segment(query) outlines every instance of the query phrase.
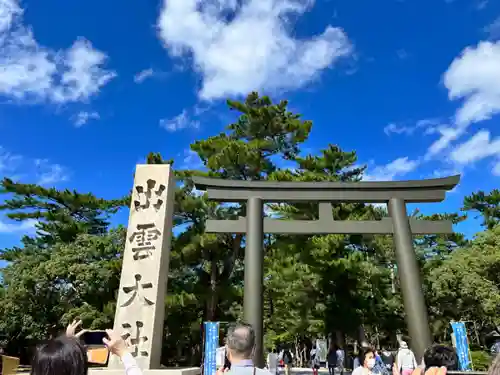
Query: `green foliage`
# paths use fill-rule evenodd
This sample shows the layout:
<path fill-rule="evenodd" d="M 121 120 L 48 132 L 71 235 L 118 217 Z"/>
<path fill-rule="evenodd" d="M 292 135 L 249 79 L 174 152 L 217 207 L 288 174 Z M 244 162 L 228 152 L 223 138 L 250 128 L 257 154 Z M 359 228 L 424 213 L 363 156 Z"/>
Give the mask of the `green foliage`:
<path fill-rule="evenodd" d="M 58 242 L 45 249 L 34 245 L 26 245 L 2 271 L 3 277 L 4 296 L 0 301 L 0 314 L 5 318 L 0 321 L 0 336 L 4 335 L 8 338 L 7 349 L 22 348 L 35 341 L 46 338 L 48 334 L 53 334 L 59 331 L 71 320 L 79 316 L 89 328 L 111 327 L 113 321 L 116 295 L 119 284 L 121 265 L 121 255 L 125 242 L 125 228 L 119 228 L 101 236 L 85 234 L 78 235 L 72 243 Z"/>
<path fill-rule="evenodd" d="M 0 193 L 11 195 L 0 206 L 0 211 L 8 211 L 6 216 L 11 219 L 20 222 L 29 220 L 36 221 L 37 237 L 37 245 L 45 246 L 60 242 L 70 243 L 81 233 L 100 235 L 105 234 L 109 224 L 107 220 L 111 214 L 115 213 L 123 204 L 123 200 L 106 200 L 97 198 L 91 194 L 81 194 L 75 191 L 64 190 L 60 191 L 54 188 L 46 188 L 33 184 L 16 183 L 5 177 L 0 184 Z M 4 260 L 11 261 L 11 257 L 15 257 L 16 251 L 4 255 Z M 24 238 L 25 243 L 31 243 L 34 239 Z"/>
<path fill-rule="evenodd" d="M 434 310 L 434 314 L 443 317 L 447 320 L 457 320 L 476 321 L 479 331 L 485 331 L 500 324 L 499 314 L 500 298 L 500 226 L 479 234 L 469 245 L 457 250 L 429 272 L 428 281 L 430 283 L 429 304 Z"/>
<path fill-rule="evenodd" d="M 473 364 L 474 371 L 488 371 L 489 367 L 491 364 L 492 360 L 491 359 L 491 355 L 487 352 L 478 350 L 476 351 L 471 351 L 472 364 Z"/>
<path fill-rule="evenodd" d="M 500 192 L 498 189 L 493 189 L 490 193 L 486 194 L 482 190 L 465 197 L 463 211 L 477 211 L 483 218 L 483 225 L 489 229 L 491 229 L 500 222 Z"/>
<path fill-rule="evenodd" d="M 245 215 L 246 204 L 216 204 L 193 188 L 192 176 L 208 176 L 238 180 L 309 181 L 360 181 L 365 169 L 357 164 L 356 153 L 331 143 L 315 154 L 306 154 L 302 148 L 312 129 L 312 123 L 289 110 L 287 101 L 275 103 L 268 97 L 251 93 L 243 102 L 228 101 L 229 109 L 238 113 L 238 118 L 223 133 L 194 142 L 191 146 L 204 167 L 197 170 L 175 170 L 179 184 L 175 196 L 174 224 L 180 231 L 172 240 L 162 361 L 169 365 L 199 365 L 201 358 L 202 323 L 210 319 L 229 323 L 242 317 L 245 239 L 243 235 L 205 233 L 205 221 L 209 218 L 231 220 Z M 114 200 L 106 200 L 74 191 L 51 189 L 4 179 L 1 185 L 8 198 L 0 207 L 14 221 L 36 220 L 38 232 L 33 236 L 24 238 L 20 247 L 1 250 L 0 259 L 9 261 L 0 284 L 0 337 L 7 337 L 7 352 L 16 353 L 34 342 L 58 331 L 71 319 L 79 316 L 88 328 L 107 328 L 112 324 L 121 266 L 121 256 L 125 243 L 125 228 L 110 229 L 109 217 L 130 201 L 130 197 Z M 318 336 L 356 337 L 361 326 L 372 341 L 394 338 L 396 331 L 405 332 L 404 313 L 397 280 L 390 277 L 395 260 L 391 236 L 303 235 L 299 236 L 267 235 L 264 242 L 265 262 L 264 273 L 265 345 L 269 348 L 280 343 L 293 343 L 302 348 Z M 498 215 L 496 208 L 498 192 L 494 190 L 487 196 L 480 192 L 467 198 L 464 210 L 476 210 L 482 214 L 489 229 L 470 242 L 462 234 L 415 236 L 415 247 L 421 266 L 433 333 L 439 339 L 446 335 L 451 319 L 476 321 L 481 333 L 499 323 L 500 290 L 500 263 Z M 358 203 L 335 203 L 330 206 L 334 220 L 379 220 L 387 216 L 386 209 Z M 318 203 L 267 204 L 266 213 L 280 220 L 313 220 L 319 217 Z M 411 216 L 423 220 L 449 219 L 456 223 L 465 219 L 464 215 L 454 214 L 424 216 L 417 211 Z M 174 164 L 157 153 L 149 153 L 147 164 Z"/>

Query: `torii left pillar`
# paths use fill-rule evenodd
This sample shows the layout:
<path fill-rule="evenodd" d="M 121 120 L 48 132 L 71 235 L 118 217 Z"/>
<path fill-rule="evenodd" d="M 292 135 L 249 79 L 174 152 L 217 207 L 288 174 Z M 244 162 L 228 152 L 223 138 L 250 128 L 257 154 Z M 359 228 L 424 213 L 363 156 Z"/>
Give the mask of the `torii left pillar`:
<path fill-rule="evenodd" d="M 263 248 L 263 221 L 264 217 L 263 212 L 263 203 L 261 199 L 257 197 L 250 197 L 247 202 L 247 218 L 246 241 L 244 265 L 244 319 L 246 323 L 251 324 L 255 332 L 254 364 L 259 367 L 264 367 L 263 342 L 263 263 L 264 259 Z"/>

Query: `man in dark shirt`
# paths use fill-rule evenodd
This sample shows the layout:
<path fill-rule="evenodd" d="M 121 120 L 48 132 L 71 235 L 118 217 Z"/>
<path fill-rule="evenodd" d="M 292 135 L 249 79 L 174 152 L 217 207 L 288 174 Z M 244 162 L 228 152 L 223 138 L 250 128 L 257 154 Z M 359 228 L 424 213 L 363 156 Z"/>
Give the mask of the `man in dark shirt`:
<path fill-rule="evenodd" d="M 458 358 L 456 352 L 453 348 L 448 346 L 435 344 L 426 349 L 424 353 L 424 362 L 426 370 L 432 367 L 445 367 L 449 371 L 457 371 L 459 366 L 458 365 Z"/>
<path fill-rule="evenodd" d="M 380 351 L 380 356 L 384 365 L 385 369 L 391 374 L 392 370 L 394 363 L 394 356 L 392 352 L 386 349 L 388 348 L 384 347 L 383 347 L 381 353 Z"/>

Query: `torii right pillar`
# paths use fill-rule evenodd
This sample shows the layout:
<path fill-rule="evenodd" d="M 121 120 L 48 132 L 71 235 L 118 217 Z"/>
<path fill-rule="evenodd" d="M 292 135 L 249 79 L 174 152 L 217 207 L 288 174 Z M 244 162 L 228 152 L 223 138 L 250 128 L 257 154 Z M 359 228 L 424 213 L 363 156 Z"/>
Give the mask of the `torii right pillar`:
<path fill-rule="evenodd" d="M 419 362 L 422 360 L 424 352 L 432 343 L 427 311 L 422 288 L 422 283 L 420 275 L 420 270 L 413 245 L 413 239 L 409 220 L 407 215 L 406 204 L 404 200 L 400 198 L 391 198 L 388 203 L 388 210 L 393 222 L 393 236 L 395 248 L 395 253 L 398 266 L 398 271 L 406 316 L 406 320 L 411 340 L 411 346 Z"/>

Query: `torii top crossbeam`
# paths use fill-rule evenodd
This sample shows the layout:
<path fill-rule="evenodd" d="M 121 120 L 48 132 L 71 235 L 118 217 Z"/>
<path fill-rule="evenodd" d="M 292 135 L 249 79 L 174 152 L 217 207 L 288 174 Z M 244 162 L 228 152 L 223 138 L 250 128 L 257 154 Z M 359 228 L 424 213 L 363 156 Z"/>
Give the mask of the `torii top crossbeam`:
<path fill-rule="evenodd" d="M 197 189 L 207 191 L 209 199 L 224 202 L 238 202 L 245 201 L 251 197 L 258 197 L 264 202 L 283 202 L 306 201 L 342 202 L 384 203 L 393 198 L 403 199 L 406 203 L 429 202 L 439 202 L 444 200 L 446 191 L 453 189 L 460 182 L 460 175 L 436 179 L 397 181 L 371 181 L 349 182 L 292 182 L 231 180 L 201 177 L 192 177 Z"/>
<path fill-rule="evenodd" d="M 387 203 L 390 199 L 399 199 L 405 203 L 426 202 L 438 202 L 444 200 L 446 191 L 450 190 L 456 186 L 460 179 L 458 175 L 444 178 L 407 181 L 371 182 L 290 182 L 229 180 L 200 177 L 194 177 L 193 180 L 197 189 L 207 191 L 209 199 L 222 202 L 242 202 L 252 198 L 258 198 L 262 203 L 269 202 L 291 202 L 306 201 L 319 203 L 319 220 L 279 220 L 268 218 L 264 219 L 263 227 L 264 233 L 299 234 L 309 233 L 313 234 L 340 233 L 360 234 L 384 234 L 393 233 L 393 222 L 391 218 L 384 218 L 378 221 L 333 221 L 331 202 Z M 452 223 L 446 220 L 436 221 L 417 220 L 410 217 L 409 222 L 413 234 L 452 233 Z M 241 217 L 237 220 L 207 220 L 206 227 L 207 232 L 229 233 L 246 233 L 247 218 Z"/>

